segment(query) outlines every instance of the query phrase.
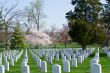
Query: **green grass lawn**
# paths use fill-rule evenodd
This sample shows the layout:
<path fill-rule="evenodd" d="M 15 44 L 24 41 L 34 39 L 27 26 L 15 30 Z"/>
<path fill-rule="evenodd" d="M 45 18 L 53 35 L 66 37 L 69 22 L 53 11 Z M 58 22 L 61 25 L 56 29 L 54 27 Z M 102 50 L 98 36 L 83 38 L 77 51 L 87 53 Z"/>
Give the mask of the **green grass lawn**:
<path fill-rule="evenodd" d="M 74 42 L 70 43 L 67 43 L 66 46 L 68 48 L 78 48 L 83 47 L 79 44 Z M 63 43 L 57 43 L 56 46 L 56 48 L 65 48 L 65 44 Z M 91 44 L 93 45 L 88 45 L 86 46 L 90 48 L 93 47 L 91 48 L 96 47 L 94 48 L 98 47 L 96 44 Z M 47 45 L 47 46 L 40 47 L 43 48 L 51 48 L 55 47 L 51 45 Z"/>
<path fill-rule="evenodd" d="M 78 64 L 78 67 L 77 68 L 73 67 L 71 67 L 71 72 L 69 73 L 90 73 L 90 61 L 94 56 L 95 55 L 94 52 L 91 56 L 84 61 L 83 62 L 82 64 Z M 108 58 L 101 50 L 100 57 L 100 63 L 102 66 L 102 73 L 110 73 L 110 58 Z M 40 68 L 38 67 L 37 66 L 36 62 L 35 61 L 32 57 L 29 51 L 28 52 L 28 57 L 29 61 L 28 59 L 28 64 L 30 67 L 30 73 L 42 73 Z M 21 73 L 21 70 L 20 69 L 22 60 L 23 60 L 24 55 L 23 53 L 20 59 L 19 59 L 17 63 L 16 62 L 14 67 L 10 66 L 10 71 L 7 72 L 6 70 L 6 73 Z M 52 66 L 53 64 L 57 64 L 61 65 L 62 71 L 62 73 L 66 73 L 67 72 L 63 72 L 63 65 L 61 60 L 61 58 L 59 62 L 54 60 L 52 65 L 48 63 L 47 64 L 48 68 L 47 66 L 48 70 L 47 69 L 48 72 L 46 73 L 52 73 Z M 44 59 L 45 58 L 42 58 L 42 62 Z"/>
<path fill-rule="evenodd" d="M 105 55 L 102 51 L 100 54 L 101 59 L 100 57 L 100 63 L 102 66 L 102 73 L 110 73 L 110 58 L 107 57 L 106 54 Z"/>

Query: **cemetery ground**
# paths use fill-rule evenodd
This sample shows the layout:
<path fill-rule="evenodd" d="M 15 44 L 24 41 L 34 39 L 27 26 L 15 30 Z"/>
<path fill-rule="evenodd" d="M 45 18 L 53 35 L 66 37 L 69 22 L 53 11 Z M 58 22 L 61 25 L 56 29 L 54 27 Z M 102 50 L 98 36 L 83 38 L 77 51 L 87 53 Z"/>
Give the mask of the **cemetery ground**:
<path fill-rule="evenodd" d="M 82 64 L 78 64 L 78 66 L 76 68 L 71 66 L 71 61 L 70 64 L 71 68 L 70 66 L 71 70 L 70 68 L 71 72 L 63 72 L 63 64 L 61 59 L 61 55 L 60 57 L 60 60 L 59 61 L 53 60 L 53 63 L 51 64 L 47 62 L 47 73 L 52 73 L 52 65 L 57 64 L 61 65 L 62 73 L 90 73 L 90 62 L 95 55 L 96 51 L 95 51 L 85 60 L 84 60 Z M 100 62 L 99 63 L 101 64 L 102 68 L 102 73 L 110 73 L 110 58 L 106 56 L 108 55 L 104 54 L 104 53 L 101 49 L 100 51 Z M 44 73 L 42 72 L 40 67 L 38 67 L 36 62 L 32 56 L 29 50 L 27 50 L 28 57 L 28 61 L 27 65 L 29 65 L 30 69 L 30 73 Z M 24 55 L 24 51 L 23 53 L 20 58 L 21 59 L 17 59 L 19 60 L 14 64 L 16 65 L 12 66 L 10 64 L 9 68 L 10 70 L 9 71 L 5 71 L 5 73 L 21 73 L 21 62 L 23 61 Z M 41 57 L 41 60 L 44 61 L 45 60 L 44 57 Z M 32 50 L 37 56 L 39 54 L 37 53 L 33 50 Z M 2 61 L 3 65 L 4 63 L 4 58 Z"/>

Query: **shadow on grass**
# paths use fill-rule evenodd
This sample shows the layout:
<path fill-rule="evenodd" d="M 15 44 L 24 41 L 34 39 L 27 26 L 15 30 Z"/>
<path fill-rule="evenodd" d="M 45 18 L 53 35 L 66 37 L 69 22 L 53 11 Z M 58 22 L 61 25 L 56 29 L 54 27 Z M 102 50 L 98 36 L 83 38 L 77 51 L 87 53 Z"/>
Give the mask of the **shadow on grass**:
<path fill-rule="evenodd" d="M 104 53 L 100 53 L 100 57 L 105 57 L 108 56 Z"/>
<path fill-rule="evenodd" d="M 88 57 L 91 58 L 92 58 L 96 55 L 94 54 L 92 54 Z"/>

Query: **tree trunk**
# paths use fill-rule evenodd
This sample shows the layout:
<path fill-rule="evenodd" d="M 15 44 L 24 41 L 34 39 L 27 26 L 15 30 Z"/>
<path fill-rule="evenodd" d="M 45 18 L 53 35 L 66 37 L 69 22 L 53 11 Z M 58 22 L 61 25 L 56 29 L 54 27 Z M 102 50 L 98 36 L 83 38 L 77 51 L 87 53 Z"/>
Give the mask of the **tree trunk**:
<path fill-rule="evenodd" d="M 65 49 L 67 45 L 65 41 L 64 45 L 65 43 Z"/>
<path fill-rule="evenodd" d="M 86 49 L 86 45 L 83 44 L 82 46 L 82 50 L 85 50 Z"/>
<path fill-rule="evenodd" d="M 5 29 L 5 33 L 6 39 L 5 37 L 6 41 L 6 47 L 5 45 L 6 50 L 10 50 L 8 48 L 8 28 L 6 24 Z"/>

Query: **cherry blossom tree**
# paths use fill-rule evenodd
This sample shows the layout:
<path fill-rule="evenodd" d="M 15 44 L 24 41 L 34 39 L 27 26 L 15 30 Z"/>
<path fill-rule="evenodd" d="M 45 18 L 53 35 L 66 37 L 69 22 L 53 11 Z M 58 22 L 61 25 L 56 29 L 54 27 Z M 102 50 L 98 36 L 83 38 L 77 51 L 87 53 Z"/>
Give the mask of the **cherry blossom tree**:
<path fill-rule="evenodd" d="M 26 39 L 28 43 L 34 45 L 43 46 L 51 44 L 50 38 L 48 34 L 47 36 L 47 34 L 40 31 L 32 30 L 30 30 L 26 36 Z"/>

